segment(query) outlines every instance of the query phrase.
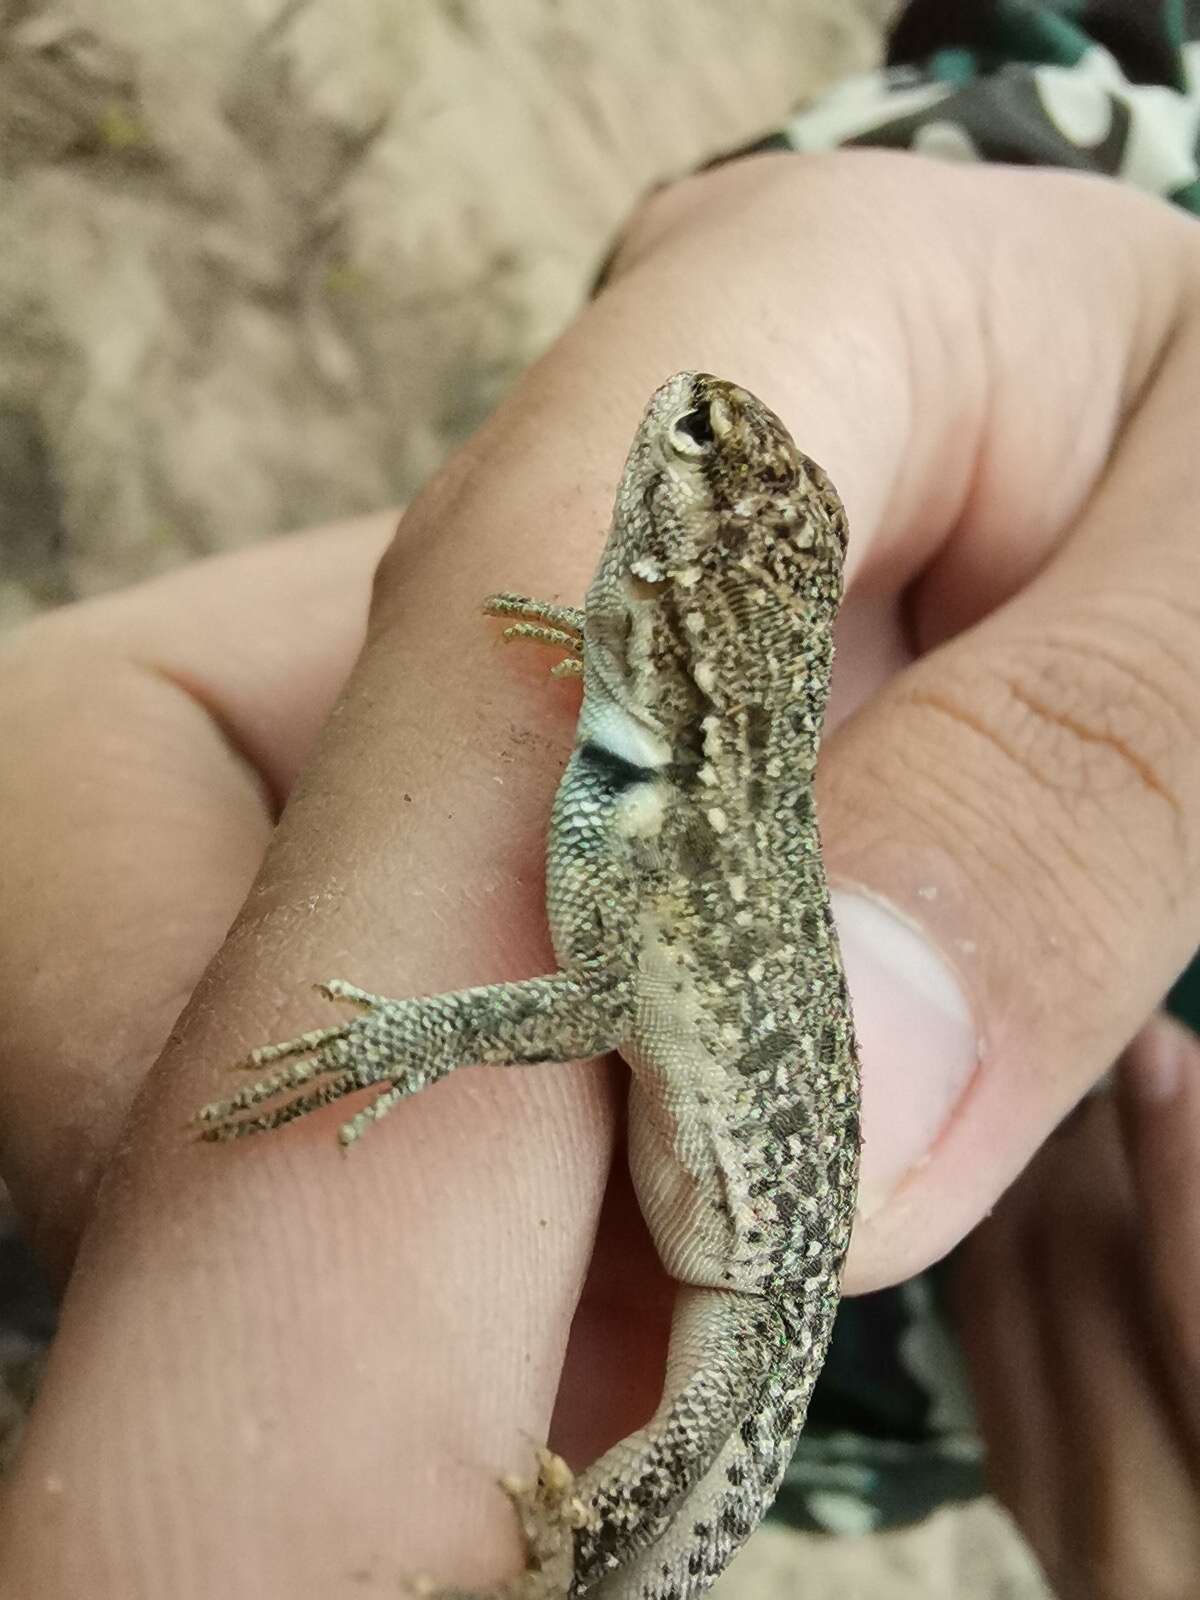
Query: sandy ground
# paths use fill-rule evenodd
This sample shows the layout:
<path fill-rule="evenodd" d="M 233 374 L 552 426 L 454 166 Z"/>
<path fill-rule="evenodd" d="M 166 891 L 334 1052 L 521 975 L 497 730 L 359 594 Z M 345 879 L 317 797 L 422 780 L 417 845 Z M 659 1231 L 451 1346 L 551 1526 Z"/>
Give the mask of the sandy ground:
<path fill-rule="evenodd" d="M 792 103 L 877 57 L 888 0 L 608 0 L 206 0 L 165 6 L 161 0 L 0 0 L 0 624 L 267 534 L 404 500 L 570 317 L 622 217 L 648 184 L 768 129 Z M 834 1600 L 1035 1600 L 1047 1593 L 1001 1513 L 987 1503 L 947 1513 L 906 1534 L 831 1541 L 807 1539 L 775 1525 L 762 1530 L 721 1585 L 725 1600 L 776 1593 Z M 0 1352 L 13 1372 L 27 1373 L 28 1341 L 10 1333 Z M 20 1409 L 0 1388 L 0 1433 Z"/>
<path fill-rule="evenodd" d="M 611 0 L 603 7 L 572 0 L 193 0 L 0 0 L 0 283 L 0 580 L 6 613 L 110 586 L 264 534 L 388 504 L 408 496 L 570 317 L 621 219 L 647 185 L 763 130 L 797 98 L 875 56 L 887 0 Z"/>

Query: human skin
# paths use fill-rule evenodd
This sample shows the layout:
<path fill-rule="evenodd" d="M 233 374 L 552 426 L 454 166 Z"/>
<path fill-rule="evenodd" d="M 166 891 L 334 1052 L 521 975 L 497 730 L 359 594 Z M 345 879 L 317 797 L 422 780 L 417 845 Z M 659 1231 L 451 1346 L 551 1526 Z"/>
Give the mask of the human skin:
<path fill-rule="evenodd" d="M 1113 1093 L 1093 1096 L 1056 1132 L 991 1215 L 969 1238 L 956 1262 L 951 1299 L 972 1375 L 988 1456 L 989 1483 L 1017 1520 L 1041 1560 L 1058 1600 L 1191 1600 L 1200 1582 L 1200 1041 L 1178 1022 L 1162 1017 L 1144 1029 L 1120 1062 Z"/>
<path fill-rule="evenodd" d="M 864 1196 L 847 1278 L 852 1290 L 897 1280 L 941 1255 L 974 1224 L 1150 1015 L 1195 941 L 1200 553 L 1193 534 L 1200 475 L 1190 411 L 1200 353 L 1200 250 L 1188 219 L 1107 182 L 1059 174 L 942 167 L 902 155 L 848 154 L 741 162 L 663 192 L 634 219 L 610 286 L 409 508 L 370 585 L 390 519 L 284 541 L 40 621 L 8 644 L 0 684 L 0 810 L 7 836 L 0 943 L 0 1157 L 31 1234 L 68 1284 L 61 1329 L 0 1520 L 0 1594 L 138 1600 L 386 1594 L 414 1572 L 475 1584 L 512 1572 L 519 1558 L 511 1512 L 493 1482 L 545 1436 L 581 1463 L 643 1418 L 654 1400 L 670 1300 L 614 1157 L 624 1077 L 615 1062 L 465 1071 L 407 1103 L 349 1154 L 336 1146 L 337 1111 L 226 1149 L 189 1143 L 183 1125 L 248 1047 L 328 1020 L 312 981 L 336 975 L 397 996 L 537 973 L 552 964 L 540 895 L 544 826 L 578 702 L 535 651 L 503 649 L 477 602 L 498 587 L 576 601 L 594 567 L 623 454 L 647 395 L 685 365 L 736 378 L 771 404 L 839 487 L 850 515 L 850 584 L 835 693 L 841 724 L 822 757 L 817 794 L 864 1048 Z"/>

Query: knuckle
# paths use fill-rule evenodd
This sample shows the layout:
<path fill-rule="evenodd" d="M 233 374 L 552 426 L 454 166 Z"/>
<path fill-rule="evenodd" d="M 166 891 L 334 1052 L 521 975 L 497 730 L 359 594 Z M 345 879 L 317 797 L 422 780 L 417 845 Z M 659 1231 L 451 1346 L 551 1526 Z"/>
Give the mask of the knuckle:
<path fill-rule="evenodd" d="M 842 197 L 848 183 L 857 184 L 863 167 L 879 168 L 881 179 L 904 181 L 908 168 L 893 152 L 836 151 L 812 155 L 799 163 L 791 153 L 750 149 L 652 191 L 635 209 L 603 274 L 604 283 L 612 283 L 662 246 L 682 247 L 694 232 L 712 235 L 733 218 L 744 249 L 755 249 L 760 227 L 773 237 L 788 218 L 799 228 L 825 196 Z M 845 167 L 855 167 L 847 180 Z"/>
<path fill-rule="evenodd" d="M 615 283 L 669 241 L 674 241 L 711 215 L 714 207 L 726 204 L 731 191 L 740 191 L 746 182 L 747 164 L 736 162 L 691 174 L 653 190 L 635 207 L 601 273 L 600 280 L 603 287 Z"/>

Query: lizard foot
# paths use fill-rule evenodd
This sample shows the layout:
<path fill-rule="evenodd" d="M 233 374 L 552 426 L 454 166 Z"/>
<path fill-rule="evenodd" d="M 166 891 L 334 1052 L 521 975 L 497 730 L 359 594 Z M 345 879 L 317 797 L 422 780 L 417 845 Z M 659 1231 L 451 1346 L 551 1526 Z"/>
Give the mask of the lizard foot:
<path fill-rule="evenodd" d="M 498 617 L 519 619 L 504 629 L 504 637 L 509 640 L 526 639 L 564 649 L 569 653 L 550 670 L 553 676 L 581 675 L 583 650 L 583 613 L 580 609 L 506 593 L 491 596 L 484 604 L 485 613 Z"/>
<path fill-rule="evenodd" d="M 317 987 L 329 999 L 345 1001 L 362 1008 L 363 1014 L 346 1022 L 304 1032 L 286 1041 L 259 1046 L 233 1068 L 238 1071 L 258 1070 L 276 1061 L 286 1063 L 227 1097 L 203 1106 L 192 1119 L 201 1140 L 224 1141 L 272 1130 L 372 1084 L 383 1086 L 377 1097 L 340 1128 L 338 1137 L 343 1146 L 355 1142 L 365 1130 L 403 1098 L 423 1085 L 424 1079 L 415 1073 L 397 1074 L 395 1039 L 407 1003 L 378 996 L 337 978 Z"/>
<path fill-rule="evenodd" d="M 415 1600 L 563 1600 L 569 1595 L 574 1572 L 574 1532 L 590 1520 L 587 1511 L 575 1490 L 575 1477 L 564 1460 L 546 1447 L 536 1451 L 537 1473 L 532 1480 L 511 1476 L 499 1481 L 517 1513 L 526 1550 L 526 1567 L 519 1576 L 481 1592 L 441 1586 L 433 1578 L 423 1574 L 411 1580 L 406 1587 Z"/>
<path fill-rule="evenodd" d="M 517 1513 L 526 1546 L 527 1570 L 506 1589 L 506 1600 L 547 1600 L 568 1595 L 574 1570 L 574 1533 L 589 1522 L 587 1509 L 576 1491 L 575 1476 L 562 1457 L 544 1447 L 536 1451 L 537 1473 L 533 1481 L 509 1476 L 500 1481 Z"/>

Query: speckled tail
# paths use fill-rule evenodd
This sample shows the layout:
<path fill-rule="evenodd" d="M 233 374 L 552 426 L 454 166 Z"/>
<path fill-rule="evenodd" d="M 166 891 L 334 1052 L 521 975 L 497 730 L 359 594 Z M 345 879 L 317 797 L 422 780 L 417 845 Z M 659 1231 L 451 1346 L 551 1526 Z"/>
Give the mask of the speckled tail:
<path fill-rule="evenodd" d="M 751 1414 L 729 1437 L 669 1528 L 629 1565 L 587 1590 L 587 1600 L 688 1600 L 707 1591 L 757 1526 L 774 1498 L 803 1425 L 818 1364 L 791 1351 L 787 1360 L 767 1377 Z M 818 1324 L 808 1330 L 823 1352 L 827 1344 L 833 1318 L 820 1312 Z"/>

